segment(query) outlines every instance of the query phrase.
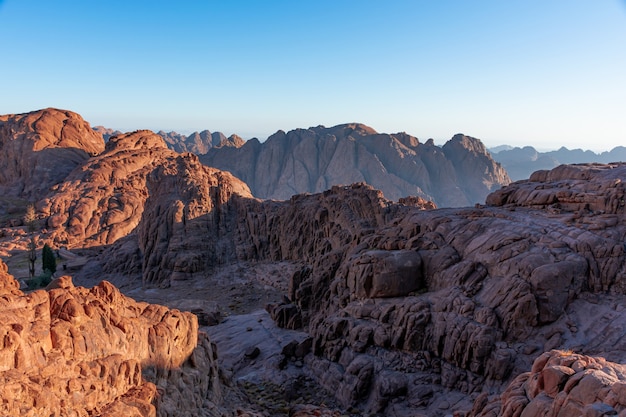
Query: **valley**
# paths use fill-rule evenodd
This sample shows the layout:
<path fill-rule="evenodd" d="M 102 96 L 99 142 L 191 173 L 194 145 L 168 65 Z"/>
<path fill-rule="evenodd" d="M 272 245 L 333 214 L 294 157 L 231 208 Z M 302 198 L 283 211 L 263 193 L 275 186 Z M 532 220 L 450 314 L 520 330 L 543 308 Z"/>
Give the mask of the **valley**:
<path fill-rule="evenodd" d="M 441 148 L 404 134 L 384 135 L 358 124 L 279 132 L 263 144 L 204 134 L 213 144 L 203 155 L 170 149 L 161 135 L 145 130 L 112 135 L 107 141 L 77 114 L 52 108 L 26 114 L 0 116 L 2 223 L 0 234 L 1 331 L 6 342 L 0 352 L 3 413 L 24 415 L 251 416 L 367 415 L 372 416 L 494 416 L 621 415 L 626 413 L 626 277 L 626 164 L 571 164 L 533 173 L 527 180 L 512 182 L 477 139 L 458 134 Z M 28 278 L 27 245 L 32 237 L 59 250 L 57 278 L 47 289 L 29 291 L 22 285 Z M 29 233 L 22 221 L 27 205 L 34 204 L 38 219 L 37 231 Z"/>

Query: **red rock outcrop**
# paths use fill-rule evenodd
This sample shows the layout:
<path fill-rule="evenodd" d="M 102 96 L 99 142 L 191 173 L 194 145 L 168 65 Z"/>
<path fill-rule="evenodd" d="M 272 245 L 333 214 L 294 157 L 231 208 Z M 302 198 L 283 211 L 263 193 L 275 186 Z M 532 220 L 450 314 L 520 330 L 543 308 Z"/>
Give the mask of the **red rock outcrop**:
<path fill-rule="evenodd" d="M 153 416 L 180 415 L 181 410 L 197 410 L 206 401 L 220 402 L 220 391 L 213 348 L 204 334 L 199 337 L 197 320 L 194 315 L 160 306 L 136 302 L 124 296 L 109 283 L 103 282 L 91 289 L 74 287 L 69 277 L 59 278 L 47 291 L 41 290 L 26 294 L 19 291 L 16 280 L 6 272 L 6 265 L 0 262 L 0 333 L 4 342 L 0 350 L 0 414 L 31 416 L 56 415 L 79 416 Z M 165 393 L 157 396 L 157 388 Z"/>
<path fill-rule="evenodd" d="M 592 297 L 623 297 L 626 292 L 626 221 L 619 203 L 613 212 L 614 201 L 620 201 L 621 167 L 576 168 L 576 188 L 558 186 L 559 171 L 542 175 L 537 181 L 516 183 L 501 192 L 509 196 L 502 207 L 426 210 L 427 204 L 396 204 L 384 199 L 381 193 L 363 184 L 334 188 L 319 194 L 294 196 L 288 201 L 261 201 L 239 196 L 220 184 L 203 190 L 199 183 L 181 181 L 179 170 L 155 171 L 149 187 L 155 203 L 147 203 L 136 248 L 152 261 L 143 264 L 145 283 L 167 286 L 186 274 L 204 274 L 217 264 L 240 260 L 293 261 L 301 266 L 289 281 L 288 302 L 267 308 L 280 326 L 305 329 L 312 335 L 312 354 L 305 360 L 322 384 L 346 407 L 356 406 L 371 414 L 409 407 L 429 407 L 449 391 L 475 395 L 484 387 L 499 387 L 527 369 L 538 353 L 557 347 L 580 347 L 626 359 L 620 340 L 626 337 L 626 329 L 611 327 L 612 338 L 598 338 L 589 320 L 604 321 L 619 314 L 611 309 L 598 313 Z M 574 200 L 556 209 L 549 194 L 560 196 L 564 189 Z M 602 188 L 609 171 L 617 191 Z M 527 204 L 534 196 L 544 204 Z M 536 193 L 524 191 L 532 186 Z"/>
<path fill-rule="evenodd" d="M 609 362 L 601 357 L 593 357 L 565 351 L 554 350 L 543 354 L 536 359 L 530 372 L 522 373 L 513 380 L 502 394 L 490 400 L 484 394 L 476 403 L 470 416 L 491 417 L 510 417 L 514 416 L 535 417 L 580 416 L 626 416 L 626 365 Z"/>
<path fill-rule="evenodd" d="M 302 264 L 302 268 L 291 277 L 288 294 L 290 303 L 268 307 L 278 324 L 289 328 L 305 327 L 313 338 L 313 356 L 306 359 L 318 378 L 346 406 L 357 406 L 372 414 L 397 406 L 400 397 L 415 403 L 428 404 L 433 396 L 431 385 L 468 394 L 478 392 L 484 386 L 502 384 L 528 367 L 538 352 L 565 345 L 584 346 L 592 330 L 577 310 L 591 308 L 583 294 L 626 294 L 626 223 L 622 212 L 604 212 L 598 204 L 613 205 L 612 193 L 599 191 L 606 171 L 619 174 L 618 168 L 596 168 L 583 175 L 575 200 L 590 204 L 595 210 L 583 210 L 581 205 L 563 205 L 558 213 L 551 208 L 523 207 L 524 199 L 509 199 L 505 207 L 425 210 L 384 200 L 381 193 L 365 185 L 337 187 L 320 194 L 295 196 L 287 202 L 261 201 L 234 196 L 195 219 L 160 222 L 158 216 L 147 217 L 142 227 L 155 231 L 161 225 L 164 237 L 183 242 L 185 236 L 201 236 L 191 230 L 207 231 L 194 244 L 202 254 L 216 253 L 211 262 L 194 264 L 207 269 L 216 263 L 240 260 L 291 260 Z M 149 253 L 167 266 L 153 283 L 166 282 L 179 255 L 163 246 Z M 561 195 L 562 188 L 550 184 L 557 171 L 532 187 Z M 594 338 L 594 350 L 611 352 L 616 342 Z M 170 205 L 180 212 L 202 198 L 198 195 L 182 205 Z M 169 189 L 165 179 L 156 182 Z M 142 239 L 158 234 L 145 232 Z M 509 188 L 527 187 L 523 182 Z"/>
<path fill-rule="evenodd" d="M 79 114 L 68 111 L 49 108 L 29 113 L 0 116 L 0 164 L 3 168 L 0 172 L 0 192 L 5 195 L 10 195 L 32 200 L 43 197 L 51 187 L 63 181 L 74 168 L 81 165 L 91 156 L 99 154 L 105 148 L 102 136 L 92 130 L 88 123 L 83 120 Z"/>
<path fill-rule="evenodd" d="M 58 245 L 72 246 L 77 245 L 84 247 L 110 244 L 132 232 L 139 224 L 151 193 L 148 183 L 151 177 L 153 184 L 168 176 L 179 176 L 168 183 L 171 188 L 162 192 L 164 200 L 155 204 L 176 204 L 167 193 L 174 193 L 176 187 L 191 187 L 187 183 L 199 184 L 203 191 L 208 191 L 209 183 L 229 182 L 234 191 L 249 195 L 245 185 L 230 175 L 201 165 L 194 154 L 178 154 L 168 149 L 160 136 L 148 131 L 138 131 L 110 138 L 104 151 L 74 170 L 65 181 L 57 186 L 51 196 L 38 202 L 38 212 L 47 219 L 47 226 Z M 189 216 L 196 216 L 199 208 L 191 207 L 185 213 Z M 158 199 L 153 197 L 151 202 Z"/>
<path fill-rule="evenodd" d="M 506 173 L 499 164 L 495 163 L 479 140 L 458 134 L 443 148 L 434 145 L 432 140 L 422 145 L 417 139 L 405 133 L 381 134 L 362 124 L 346 124 L 328 128 L 321 126 L 305 129 L 298 129 L 287 133 L 280 131 L 271 136 L 263 144 L 254 138 L 240 147 L 211 148 L 201 159 L 204 164 L 231 172 L 248 184 L 255 197 L 285 200 L 295 194 L 306 193 L 319 193 L 333 186 L 364 182 L 383 192 L 386 198 L 396 201 L 410 195 L 416 195 L 435 202 L 439 207 L 456 207 L 483 203 L 486 195 L 510 181 Z"/>
<path fill-rule="evenodd" d="M 221 237 L 229 234 L 230 210 L 229 201 L 235 196 L 251 197 L 248 187 L 229 173 L 203 166 L 194 154 L 187 154 L 172 161 L 164 161 L 147 176 L 146 188 L 149 193 L 138 229 L 139 247 L 143 256 L 142 272 L 144 284 L 170 285 L 175 281 L 184 279 L 198 272 L 206 272 L 212 266 L 232 259 L 235 252 L 234 247 Z"/>

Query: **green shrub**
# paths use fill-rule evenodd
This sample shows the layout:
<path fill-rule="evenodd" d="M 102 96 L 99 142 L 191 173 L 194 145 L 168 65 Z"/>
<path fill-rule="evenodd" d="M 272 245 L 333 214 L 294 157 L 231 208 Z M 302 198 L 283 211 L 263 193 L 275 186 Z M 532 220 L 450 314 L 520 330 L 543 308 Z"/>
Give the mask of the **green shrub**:
<path fill-rule="evenodd" d="M 46 287 L 52 280 L 52 274 L 50 270 L 44 270 L 43 274 L 33 278 L 26 281 L 29 290 L 33 290 Z"/>
<path fill-rule="evenodd" d="M 52 276 L 56 271 L 56 258 L 53 251 L 48 244 L 45 244 L 42 250 L 42 268 L 45 272 L 47 270 L 51 272 Z"/>

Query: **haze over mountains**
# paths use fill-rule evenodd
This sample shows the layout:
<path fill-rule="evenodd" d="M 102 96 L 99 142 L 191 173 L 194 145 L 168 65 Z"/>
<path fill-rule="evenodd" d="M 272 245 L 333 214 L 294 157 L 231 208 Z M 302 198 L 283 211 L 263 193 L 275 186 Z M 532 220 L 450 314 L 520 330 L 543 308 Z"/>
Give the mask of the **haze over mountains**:
<path fill-rule="evenodd" d="M 540 152 L 531 146 L 521 147 L 512 147 L 503 145 L 489 149 L 494 160 L 500 163 L 506 170 L 511 180 L 516 181 L 529 178 L 532 173 L 539 170 L 548 170 L 563 164 L 590 163 L 590 162 L 603 163 L 608 163 L 620 161 L 626 161 L 626 147 L 620 146 L 616 147 L 609 151 L 598 153 L 589 150 L 561 148 L 555 151 Z"/>

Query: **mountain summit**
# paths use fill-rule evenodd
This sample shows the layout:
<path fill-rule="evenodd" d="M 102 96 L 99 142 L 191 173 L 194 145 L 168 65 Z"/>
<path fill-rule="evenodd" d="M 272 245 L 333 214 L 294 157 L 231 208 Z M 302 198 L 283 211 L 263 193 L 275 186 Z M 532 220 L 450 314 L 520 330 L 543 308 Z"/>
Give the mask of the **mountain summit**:
<path fill-rule="evenodd" d="M 259 198 L 285 200 L 295 194 L 321 192 L 335 185 L 365 182 L 382 191 L 386 198 L 395 200 L 412 194 L 434 201 L 438 206 L 467 206 L 482 202 L 489 193 L 510 182 L 505 170 L 493 160 L 482 143 L 477 139 L 458 134 L 442 147 L 437 147 L 431 139 L 422 145 L 417 138 L 404 133 L 386 134 L 377 132 L 372 128 L 356 122 L 327 128 L 323 126 L 276 132 L 263 143 L 253 139 L 238 147 L 213 147 L 200 157 L 202 162 L 210 166 L 229 171 L 249 185 L 253 194 Z"/>
<path fill-rule="evenodd" d="M 102 135 L 92 130 L 89 124 L 78 114 L 70 111 L 48 108 L 24 114 L 0 115 L 0 167 L 0 192 L 5 195 L 20 196 L 31 199 L 45 193 L 50 187 L 63 181 L 74 168 L 83 163 L 91 156 L 96 155 L 104 150 L 104 142 Z"/>

